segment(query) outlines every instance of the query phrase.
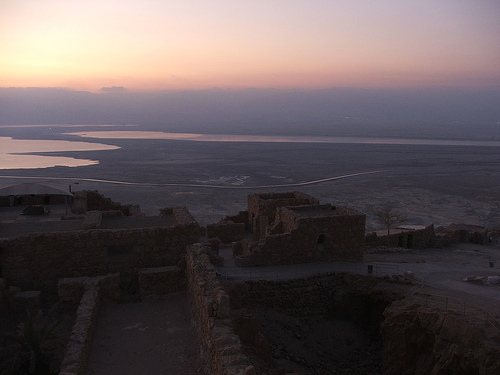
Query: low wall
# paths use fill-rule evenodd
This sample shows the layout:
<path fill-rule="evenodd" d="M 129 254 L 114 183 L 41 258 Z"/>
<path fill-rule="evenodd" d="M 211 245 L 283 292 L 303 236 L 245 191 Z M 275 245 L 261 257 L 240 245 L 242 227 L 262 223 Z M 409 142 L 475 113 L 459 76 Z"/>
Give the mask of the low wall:
<path fill-rule="evenodd" d="M 100 292 L 97 284 L 86 284 L 84 287 L 84 292 L 80 301 L 80 304 L 76 314 L 76 318 L 71 335 L 66 346 L 65 354 L 61 366 L 60 375 L 84 375 L 86 368 L 88 359 L 90 352 L 92 340 L 97 320 L 100 303 Z"/>
<path fill-rule="evenodd" d="M 445 241 L 447 245 L 455 244 L 460 243 L 471 243 L 485 245 L 489 243 L 489 232 L 486 228 L 478 226 L 459 224 L 452 224 L 446 228 L 440 229 L 439 234 L 445 237 L 440 240 Z"/>
<path fill-rule="evenodd" d="M 393 230 L 393 233 L 386 235 L 379 235 L 375 232 L 369 233 L 366 236 L 366 246 L 382 246 L 399 247 L 411 249 L 422 249 L 427 248 L 434 244 L 436 236 L 433 224 L 432 224 L 422 229 L 412 230 Z"/>
<path fill-rule="evenodd" d="M 106 299 L 116 301 L 120 301 L 120 291 L 119 287 L 120 281 L 119 275 L 115 274 L 91 278 L 84 277 L 63 279 L 59 280 L 58 289 L 60 301 L 68 303 L 79 304 L 71 334 L 67 344 L 59 375 L 81 375 L 85 374 L 88 359 L 90 352 L 94 330 L 97 323 L 98 314 L 101 300 Z"/>
<path fill-rule="evenodd" d="M 210 247 L 198 244 L 189 247 L 186 261 L 187 265 L 188 288 L 192 312 L 196 323 L 198 335 L 205 357 L 205 371 L 210 374 L 221 375 L 252 375 L 256 373 L 248 357 L 244 354 L 239 337 L 235 334 L 229 317 L 230 313 L 230 302 L 229 297 L 217 280 L 215 270 L 209 259 Z"/>
<path fill-rule="evenodd" d="M 120 274 L 110 274 L 105 276 L 91 277 L 63 278 L 58 280 L 58 294 L 60 302 L 69 302 L 75 304 L 79 303 L 87 286 L 95 286 L 99 288 L 101 296 L 104 299 L 119 302 L 121 298 L 120 283 Z"/>

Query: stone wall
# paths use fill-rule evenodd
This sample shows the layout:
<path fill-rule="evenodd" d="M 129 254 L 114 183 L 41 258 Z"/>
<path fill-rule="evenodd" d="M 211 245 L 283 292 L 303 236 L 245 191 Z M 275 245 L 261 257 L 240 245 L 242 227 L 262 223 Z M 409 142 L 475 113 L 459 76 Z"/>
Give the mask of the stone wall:
<path fill-rule="evenodd" d="M 100 293 L 98 285 L 94 284 L 85 284 L 84 290 L 76 315 L 76 319 L 70 337 L 66 346 L 66 349 L 61 366 L 60 375 L 84 375 L 86 368 L 88 359 L 90 352 L 94 331 L 96 326 L 100 303 Z"/>
<path fill-rule="evenodd" d="M 71 211 L 74 214 L 83 214 L 89 211 L 106 211 L 119 210 L 126 216 L 136 216 L 141 215 L 141 211 L 139 205 L 123 205 L 103 196 L 96 191 L 79 191 L 74 193 L 74 199 Z"/>
<path fill-rule="evenodd" d="M 137 274 L 140 268 L 170 266 L 176 265 L 185 258 L 186 246 L 198 241 L 200 229 L 196 221 L 174 226 L 136 229 L 99 229 L 59 233 L 32 233 L 9 239 L 0 239 L 0 262 L 3 276 L 10 285 L 18 285 L 24 290 L 45 290 L 55 287 L 57 279 L 63 277 L 96 276 L 111 273 Z M 186 214 L 181 209 L 178 214 Z"/>
<path fill-rule="evenodd" d="M 244 223 L 235 223 L 231 221 L 222 221 L 215 224 L 208 224 L 206 227 L 206 238 L 219 238 L 222 243 L 230 243 L 236 241 L 242 240 L 245 236 L 246 231 L 246 227 Z"/>
<path fill-rule="evenodd" d="M 60 301 L 64 303 L 70 303 L 79 305 L 77 310 L 76 317 L 61 365 L 60 375 L 84 375 L 91 348 L 94 331 L 96 327 L 100 304 L 102 299 L 111 300 L 117 302 L 120 300 L 120 276 L 115 274 L 92 278 L 82 277 L 78 278 L 60 279 L 58 285 L 58 290 Z"/>
<path fill-rule="evenodd" d="M 187 225 L 188 224 L 194 225 L 198 225 L 194 218 L 189 212 L 185 206 L 178 207 L 171 207 L 163 208 L 159 210 L 159 216 L 167 216 L 172 215 L 176 223 L 180 225 L 181 224 Z"/>
<path fill-rule="evenodd" d="M 223 289 L 217 279 L 215 269 L 211 263 L 209 254 L 212 250 L 209 245 L 196 244 L 189 247 L 186 261 L 187 265 L 188 288 L 191 306 L 204 356 L 206 373 L 217 375 L 255 375 L 255 369 L 243 351 L 240 339 L 234 332 L 231 321 L 229 317 L 231 312 L 229 296 Z"/>
<path fill-rule="evenodd" d="M 384 345 L 384 358 L 386 374 L 411 374 L 415 375 L 434 374 L 467 374 L 490 375 L 500 374 L 500 351 L 490 343 L 482 332 L 462 319 L 458 315 L 426 307 L 400 303 L 402 304 L 395 304 L 387 309 L 384 314 L 384 320 L 381 327 Z"/>
<path fill-rule="evenodd" d="M 410 230 L 393 230 L 393 233 L 386 235 L 377 235 L 376 231 L 366 235 L 366 245 L 375 247 L 376 246 L 382 246 L 399 247 L 411 249 L 422 249 L 427 248 L 434 244 L 434 241 L 436 237 L 433 224 L 432 224 L 422 229 Z"/>
<path fill-rule="evenodd" d="M 78 304 L 83 296 L 85 289 L 89 286 L 94 286 L 100 288 L 100 294 L 102 298 L 110 301 L 119 302 L 121 298 L 120 283 L 120 274 L 110 274 L 108 275 L 93 277 L 85 277 L 65 278 L 59 279 L 57 286 L 58 286 L 58 294 L 60 302 L 67 303 Z"/>
<path fill-rule="evenodd" d="M 257 242 L 247 241 L 243 242 L 243 251 L 240 245 L 235 245 L 236 265 L 241 266 L 259 266 L 289 264 L 322 261 L 352 260 L 357 261 L 362 259 L 365 236 L 365 215 L 359 212 L 341 207 L 334 207 L 330 205 L 310 205 L 294 207 L 282 207 L 277 209 L 275 226 L 269 229 L 269 235 Z"/>
<path fill-rule="evenodd" d="M 394 301 L 403 298 L 409 292 L 404 284 L 393 288 L 386 288 L 389 282 L 393 285 L 393 279 L 388 277 L 379 278 L 346 273 L 324 273 L 303 278 L 275 281 L 246 281 L 230 291 L 232 309 L 238 309 L 259 306 L 281 310 L 290 315 L 297 316 L 304 316 L 319 315 L 325 317 L 332 315 L 337 317 L 355 321 L 364 325 L 371 325 L 380 323 L 384 309 Z"/>
<path fill-rule="evenodd" d="M 274 221 L 278 207 L 295 206 L 315 204 L 319 204 L 319 200 L 302 192 L 289 192 L 285 193 L 252 194 L 248 196 L 247 207 L 249 218 L 248 220 L 251 231 L 256 239 L 261 238 L 267 225 L 271 225 Z"/>
<path fill-rule="evenodd" d="M 478 226 L 471 225 L 457 224 L 454 223 L 446 228 L 439 228 L 439 234 L 440 240 L 444 245 L 448 245 L 460 243 L 473 243 L 478 244 L 485 245 L 489 243 L 489 232 L 486 228 Z"/>
<path fill-rule="evenodd" d="M 257 306 L 279 310 L 289 315 L 298 317 L 317 316 L 338 318 L 354 322 L 375 335 L 381 334 L 384 350 L 384 362 L 385 374 L 410 374 L 414 375 L 435 374 L 469 374 L 492 375 L 500 374 L 500 351 L 498 345 L 498 332 L 485 320 L 482 312 L 477 315 L 469 314 L 465 317 L 453 312 L 422 306 L 405 284 L 412 281 L 403 278 L 385 277 L 380 278 L 342 273 L 340 274 L 329 273 L 299 279 L 276 281 L 249 281 L 236 285 L 230 292 L 232 309 L 250 308 Z"/>
<path fill-rule="evenodd" d="M 227 216 L 222 219 L 217 223 L 213 224 L 208 224 L 206 227 L 206 238 L 219 238 L 222 243 L 229 243 L 242 240 L 245 236 L 247 230 L 250 230 L 248 220 L 248 211 L 240 211 L 237 215 L 231 216 Z"/>
<path fill-rule="evenodd" d="M 147 268 L 139 269 L 139 287 L 141 300 L 152 297 L 155 298 L 160 298 L 177 291 L 185 290 L 186 284 L 183 270 L 180 267 L 174 266 L 169 267 Z"/>

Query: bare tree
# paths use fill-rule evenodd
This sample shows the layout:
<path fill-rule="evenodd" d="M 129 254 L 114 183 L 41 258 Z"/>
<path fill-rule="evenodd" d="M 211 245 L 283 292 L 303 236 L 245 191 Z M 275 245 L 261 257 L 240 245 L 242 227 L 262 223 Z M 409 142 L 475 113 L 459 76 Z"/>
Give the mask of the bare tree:
<path fill-rule="evenodd" d="M 396 211 L 398 207 L 397 203 L 388 199 L 386 203 L 377 207 L 372 208 L 372 211 L 376 218 L 381 222 L 387 227 L 387 235 L 390 235 L 390 231 L 393 226 L 407 221 L 407 218 L 403 214 Z"/>

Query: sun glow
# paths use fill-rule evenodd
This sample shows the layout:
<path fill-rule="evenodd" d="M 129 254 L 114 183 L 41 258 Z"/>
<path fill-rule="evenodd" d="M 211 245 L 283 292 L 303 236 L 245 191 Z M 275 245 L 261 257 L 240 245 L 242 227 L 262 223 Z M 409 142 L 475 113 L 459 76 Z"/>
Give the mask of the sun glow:
<path fill-rule="evenodd" d="M 499 14 L 500 6 L 495 2 L 436 2 L 421 0 L 408 5 L 392 0 L 370 3 L 359 1 L 344 2 L 336 1 L 289 2 L 275 1 L 260 3 L 246 1 L 234 2 L 222 0 L 187 3 L 149 1 L 89 1 L 84 3 L 58 0 L 38 2 L 8 0 L 3 2 L 0 14 L 0 81 L 2 86 L 59 86 L 97 91 L 104 86 L 124 86 L 131 90 L 224 87 L 309 87 L 354 86 L 359 87 L 410 86 L 500 83 L 500 76 L 497 57 L 500 52 L 500 27 L 495 16 Z"/>

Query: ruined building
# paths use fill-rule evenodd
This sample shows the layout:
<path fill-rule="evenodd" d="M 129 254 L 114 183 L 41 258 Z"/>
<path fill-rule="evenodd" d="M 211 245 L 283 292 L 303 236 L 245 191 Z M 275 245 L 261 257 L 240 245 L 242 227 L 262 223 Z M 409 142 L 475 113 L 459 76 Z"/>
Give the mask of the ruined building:
<path fill-rule="evenodd" d="M 237 266 L 257 266 L 301 263 L 318 261 L 361 260 L 363 247 L 365 242 L 365 214 L 344 207 L 327 204 L 321 205 L 317 199 L 301 192 L 258 194 L 249 195 L 247 211 L 241 212 L 235 216 L 226 218 L 214 226 L 207 226 L 207 237 L 218 237 L 224 242 L 232 242 Z"/>

